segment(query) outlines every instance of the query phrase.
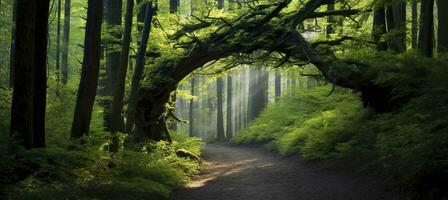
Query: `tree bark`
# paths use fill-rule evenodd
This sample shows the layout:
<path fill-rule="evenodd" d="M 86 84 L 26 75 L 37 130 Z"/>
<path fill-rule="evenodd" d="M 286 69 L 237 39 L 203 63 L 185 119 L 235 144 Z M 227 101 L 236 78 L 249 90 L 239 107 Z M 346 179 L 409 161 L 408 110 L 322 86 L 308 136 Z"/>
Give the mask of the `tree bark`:
<path fill-rule="evenodd" d="M 71 138 L 79 138 L 83 136 L 88 135 L 91 118 L 98 85 L 101 47 L 101 29 L 103 9 L 103 0 L 88 0 L 88 6 L 87 21 L 85 35 L 84 50 L 84 54 L 81 78 L 78 91 L 77 99 L 71 133 Z"/>
<path fill-rule="evenodd" d="M 146 8 L 145 20 L 142 35 L 141 41 L 137 55 L 136 59 L 136 63 L 132 79 L 131 89 L 129 99 L 128 109 L 127 113 L 126 130 L 129 133 L 131 133 L 134 126 L 135 120 L 135 115 L 137 103 L 138 91 L 140 87 L 140 83 L 143 73 L 144 69 L 146 49 L 150 34 L 152 18 L 154 13 L 152 5 L 152 1 L 148 1 Z"/>
<path fill-rule="evenodd" d="M 383 51 L 387 50 L 387 45 L 383 40 L 382 42 L 382 38 L 386 32 L 386 21 L 385 17 L 386 17 L 385 9 L 383 5 L 375 5 L 374 10 L 373 29 L 372 31 L 373 41 L 377 43 L 377 48 L 379 51 Z"/>
<path fill-rule="evenodd" d="M 137 27 L 137 31 L 140 35 L 139 34 L 138 38 L 141 39 L 141 36 L 144 25 L 145 19 L 146 10 L 147 4 L 147 0 L 137 0 L 137 6 L 138 10 L 137 15 L 137 24 L 136 29 Z M 140 40 L 138 40 L 138 46 L 140 46 Z"/>
<path fill-rule="evenodd" d="M 233 136 L 233 108 L 232 110 L 233 102 L 233 80 L 231 75 L 229 74 L 227 77 L 227 109 L 226 122 L 227 120 L 226 127 L 226 137 L 227 139 L 231 139 Z"/>
<path fill-rule="evenodd" d="M 49 10 L 50 0 L 40 0 L 37 4 L 36 28 L 35 39 L 36 44 L 35 59 L 36 59 L 35 68 L 34 101 L 34 124 L 34 143 L 33 147 L 38 148 L 44 148 L 46 144 L 45 135 L 46 94 L 47 84 L 47 52 L 48 32 L 48 28 Z"/>
<path fill-rule="evenodd" d="M 225 140 L 224 126 L 223 111 L 223 92 L 224 82 L 222 78 L 220 77 L 218 77 L 216 82 L 216 86 L 217 104 L 217 137 L 218 141 L 222 141 Z"/>
<path fill-rule="evenodd" d="M 46 67 L 48 26 L 49 0 L 32 0 L 17 0 L 17 8 L 15 36 L 16 40 L 15 42 L 14 63 L 14 73 L 13 96 L 11 112 L 11 122 L 10 133 L 12 138 L 27 149 L 32 148 L 41 148 L 45 147 L 45 120 L 46 98 Z"/>
<path fill-rule="evenodd" d="M 391 39 L 389 39 L 388 44 L 390 49 L 398 53 L 401 53 L 406 51 L 406 2 L 395 2 L 397 3 L 393 3 L 387 7 L 387 25 L 388 31 L 391 35 Z"/>
<path fill-rule="evenodd" d="M 61 30 L 61 0 L 57 0 L 57 21 L 56 40 L 56 60 L 55 58 L 56 66 L 56 80 L 58 85 L 60 81 L 60 74 L 61 66 L 60 68 L 61 61 L 60 63 L 61 44 L 60 46 L 61 40 L 60 36 Z"/>
<path fill-rule="evenodd" d="M 412 48 L 415 49 L 417 48 L 418 42 L 418 0 L 412 0 L 412 23 L 412 28 L 411 26 L 412 32 Z"/>
<path fill-rule="evenodd" d="M 178 12 L 178 8 L 179 6 L 180 0 L 170 0 L 170 7 L 169 9 L 171 14 L 177 13 Z"/>
<path fill-rule="evenodd" d="M 10 88 L 13 88 L 14 80 L 14 68 L 15 62 L 14 64 L 15 42 L 15 37 L 16 25 L 17 7 L 17 0 L 13 0 L 13 4 L 12 25 L 11 35 L 10 54 L 10 75 L 9 84 Z"/>
<path fill-rule="evenodd" d="M 224 0 L 216 0 L 218 1 L 217 6 L 218 9 L 223 9 L 224 7 Z"/>
<path fill-rule="evenodd" d="M 249 80 L 248 78 L 249 90 L 248 95 L 247 110 L 248 122 L 250 122 L 254 120 L 257 116 L 257 100 L 258 102 L 257 96 L 259 87 L 258 82 L 258 75 L 259 75 L 258 71 L 253 69 L 249 69 Z"/>
<path fill-rule="evenodd" d="M 116 86 L 114 91 L 112 107 L 111 118 L 111 132 L 124 132 L 125 130 L 124 120 L 123 116 L 124 98 L 126 79 L 127 70 L 129 57 L 130 43 L 131 41 L 132 25 L 134 2 L 133 0 L 127 0 L 125 20 L 125 27 L 122 38 L 122 44 L 120 64 L 118 70 Z"/>
<path fill-rule="evenodd" d="M 189 135 L 190 137 L 194 137 L 195 136 L 194 123 L 194 103 L 195 103 L 193 99 L 194 98 L 190 99 L 189 108 Z M 194 96 L 195 94 L 195 89 L 196 85 L 195 81 L 196 81 L 194 76 L 192 77 L 191 78 L 191 96 Z"/>
<path fill-rule="evenodd" d="M 334 31 L 334 26 L 336 23 L 335 17 L 334 16 L 330 16 L 327 18 L 327 22 L 326 33 L 327 38 L 330 38 L 331 34 L 332 34 L 336 31 Z M 335 4 L 333 3 L 329 3 L 331 4 L 327 4 L 327 11 L 332 12 L 330 11 L 334 11 L 335 7 Z"/>
<path fill-rule="evenodd" d="M 244 105 L 244 100 L 242 94 L 242 74 L 243 70 L 241 70 L 238 74 L 237 84 L 236 99 L 240 101 L 236 107 L 236 111 L 237 111 L 235 128 L 236 128 L 236 132 L 238 132 L 241 130 L 242 114 L 242 109 L 245 104 Z"/>
<path fill-rule="evenodd" d="M 105 3 L 105 21 L 107 25 L 108 40 L 105 42 L 107 46 L 106 65 L 105 96 L 109 97 L 103 100 L 102 104 L 104 108 L 103 116 L 104 126 L 105 131 L 111 131 L 112 121 L 112 107 L 114 92 L 116 88 L 118 77 L 118 71 L 120 67 L 121 63 L 121 33 L 122 35 L 121 27 L 122 21 L 121 16 L 122 4 L 122 0 L 106 0 Z"/>
<path fill-rule="evenodd" d="M 279 99 L 277 98 L 281 96 L 281 75 L 277 70 L 275 73 L 275 81 L 274 79 L 275 85 L 275 95 L 276 99 L 275 99 L 276 101 Z"/>
<path fill-rule="evenodd" d="M 437 0 L 438 16 L 438 52 L 441 53 L 448 53 L 448 1 L 446 0 Z"/>
<path fill-rule="evenodd" d="M 419 44 L 419 49 L 422 54 L 423 55 L 427 57 L 432 57 L 433 55 L 434 43 L 434 21 L 433 16 L 434 0 L 422 0 L 421 6 L 420 23 Z"/>
<path fill-rule="evenodd" d="M 63 84 L 67 84 L 68 80 L 68 73 L 69 65 L 68 61 L 69 47 L 70 30 L 71 10 L 71 0 L 65 0 L 64 13 L 64 20 L 63 39 L 62 43 L 61 62 L 61 72 L 60 77 L 61 75 L 61 81 Z"/>

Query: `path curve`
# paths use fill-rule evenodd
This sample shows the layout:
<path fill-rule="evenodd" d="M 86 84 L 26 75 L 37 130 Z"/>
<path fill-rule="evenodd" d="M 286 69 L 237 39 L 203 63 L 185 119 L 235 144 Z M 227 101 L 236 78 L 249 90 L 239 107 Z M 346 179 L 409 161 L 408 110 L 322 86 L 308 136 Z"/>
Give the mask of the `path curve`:
<path fill-rule="evenodd" d="M 381 181 L 376 178 L 365 176 L 346 170 L 326 169 L 315 163 L 307 162 L 298 156 L 288 157 L 283 157 L 256 147 L 238 146 L 227 144 L 209 144 L 204 147 L 204 160 L 202 172 L 196 177 L 184 188 L 178 190 L 173 193 L 172 200 L 303 200 L 377 200 L 381 199 L 388 200 L 402 199 L 398 195 L 388 190 Z"/>

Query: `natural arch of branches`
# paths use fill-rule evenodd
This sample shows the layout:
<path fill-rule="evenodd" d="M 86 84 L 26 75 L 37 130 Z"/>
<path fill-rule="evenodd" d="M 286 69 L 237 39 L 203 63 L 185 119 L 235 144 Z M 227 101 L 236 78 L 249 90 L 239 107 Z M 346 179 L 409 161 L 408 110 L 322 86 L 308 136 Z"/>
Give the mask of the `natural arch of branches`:
<path fill-rule="evenodd" d="M 157 59 L 146 74 L 146 80 L 140 89 L 135 122 L 135 133 L 138 138 L 149 138 L 155 140 L 168 139 L 168 131 L 165 124 L 166 110 L 171 93 L 177 88 L 178 83 L 196 69 L 207 66 L 207 63 L 237 54 L 250 54 L 261 49 L 264 54 L 260 57 L 266 57 L 274 53 L 283 55 L 277 63 L 282 63 L 299 61 L 315 65 L 325 79 L 333 84 L 361 92 L 365 104 L 371 106 L 380 111 L 386 111 L 391 109 L 389 89 L 375 84 L 369 78 L 365 76 L 362 70 L 364 66 L 340 60 L 327 48 L 322 48 L 323 45 L 333 45 L 338 44 L 352 37 L 345 37 L 330 41 L 319 41 L 311 44 L 303 37 L 298 28 L 299 24 L 307 19 L 337 15 L 347 16 L 357 14 L 360 10 L 340 10 L 325 12 L 315 12 L 319 7 L 332 2 L 331 0 L 310 0 L 299 9 L 292 12 L 282 12 L 286 7 L 290 6 L 291 0 L 285 0 L 272 4 L 253 7 L 247 12 L 231 21 L 220 18 L 213 18 L 197 19 L 198 23 L 185 26 L 172 35 L 171 39 L 178 41 L 175 47 L 184 49 L 184 55 L 166 58 L 162 57 Z M 210 34 L 202 37 L 196 37 L 195 33 L 205 29 L 215 30 Z"/>

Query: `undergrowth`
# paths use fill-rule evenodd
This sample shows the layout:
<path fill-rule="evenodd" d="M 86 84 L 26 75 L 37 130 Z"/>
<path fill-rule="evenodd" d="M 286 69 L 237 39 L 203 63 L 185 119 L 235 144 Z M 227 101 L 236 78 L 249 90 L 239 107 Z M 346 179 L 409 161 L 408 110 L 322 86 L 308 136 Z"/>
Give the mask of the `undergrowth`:
<path fill-rule="evenodd" d="M 197 138 L 189 138 L 180 133 L 172 133 L 173 145 L 165 142 L 148 142 L 136 144 L 126 143 L 126 135 L 122 134 L 120 138 L 122 146 L 118 153 L 109 153 L 108 148 L 111 137 L 110 133 L 101 130 L 101 109 L 95 108 L 93 115 L 90 135 L 78 140 L 69 139 L 69 130 L 74 102 L 58 100 L 57 98 L 72 99 L 77 98 L 64 98 L 73 93 L 68 91 L 58 94 L 62 97 L 50 96 L 51 102 L 47 107 L 47 148 L 41 149 L 24 150 L 21 146 L 8 143 L 8 133 L 2 132 L 0 140 L 0 189 L 0 199 L 128 199 L 168 199 L 173 189 L 187 182 L 191 176 L 198 172 L 199 168 L 198 161 L 176 156 L 176 150 L 181 149 L 200 155 L 202 141 Z M 8 131 L 9 108 L 0 108 L 0 128 Z M 3 98 L 1 105 L 9 105 L 10 98 Z M 10 94 L 8 90 L 1 93 Z"/>
<path fill-rule="evenodd" d="M 238 143 L 263 143 L 269 148 L 275 150 L 284 155 L 299 153 L 309 159 L 333 161 L 340 160 L 351 160 L 358 161 L 363 164 L 362 168 L 377 169 L 394 183 L 418 198 L 425 199 L 442 199 L 447 196 L 448 164 L 448 81 L 445 76 L 448 72 L 448 62 L 445 58 L 433 59 L 426 59 L 412 53 L 396 56 L 385 54 L 365 54 L 356 56 L 363 57 L 366 63 L 375 67 L 366 72 L 374 75 L 378 84 L 392 86 L 394 98 L 400 98 L 403 103 L 400 109 L 387 113 L 376 113 L 368 108 L 363 108 L 358 93 L 338 88 L 329 98 L 325 96 L 332 87 L 328 86 L 319 87 L 309 90 L 295 90 L 292 96 L 283 96 L 279 103 L 269 106 L 249 127 L 238 134 L 232 141 Z"/>

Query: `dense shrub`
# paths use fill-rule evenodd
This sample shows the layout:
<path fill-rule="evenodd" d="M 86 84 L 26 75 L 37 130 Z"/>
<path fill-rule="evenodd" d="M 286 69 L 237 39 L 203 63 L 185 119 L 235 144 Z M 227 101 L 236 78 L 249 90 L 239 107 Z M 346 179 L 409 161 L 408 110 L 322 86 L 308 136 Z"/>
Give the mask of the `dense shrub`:
<path fill-rule="evenodd" d="M 13 199 L 167 199 L 173 188 L 178 187 L 188 181 L 189 177 L 197 172 L 200 164 L 196 161 L 177 157 L 175 153 L 176 147 L 165 142 L 139 144 L 138 147 L 125 148 L 116 154 L 111 154 L 106 150 L 108 140 L 103 137 L 90 136 L 80 141 L 66 141 L 65 145 L 56 147 L 52 146 L 46 149 L 16 152 L 20 157 L 14 156 L 7 166 L 16 172 L 19 168 L 22 173 L 28 175 L 15 184 L 9 184 L 5 191 L 8 198 Z M 196 151 L 202 143 L 197 139 L 189 139 L 179 142 L 175 142 L 176 146 Z"/>
<path fill-rule="evenodd" d="M 120 137 L 126 145 L 121 147 L 120 152 L 113 154 L 109 153 L 108 148 L 111 137 L 110 133 L 102 131 L 102 121 L 101 110 L 97 106 L 93 113 L 90 136 L 77 140 L 70 140 L 69 137 L 74 101 L 66 101 L 62 99 L 77 99 L 72 96 L 74 92 L 63 88 L 57 96 L 50 92 L 49 98 L 51 103 L 47 106 L 47 148 L 43 149 L 24 150 L 21 146 L 8 143 L 8 134 L 1 134 L 0 147 L 0 189 L 0 199 L 122 199 L 168 199 L 173 188 L 178 187 L 188 181 L 190 176 L 198 172 L 199 166 L 198 161 L 176 156 L 176 149 L 184 149 L 194 153 L 200 155 L 201 141 L 197 138 L 189 138 L 180 133 L 173 134 L 173 145 L 162 142 L 148 142 L 137 144 L 125 143 L 126 135 L 121 134 Z M 0 129 L 7 130 L 9 123 L 9 108 L 0 108 Z M 8 106 L 10 97 L 4 96 L 6 103 L 1 103 L 0 106 Z"/>

